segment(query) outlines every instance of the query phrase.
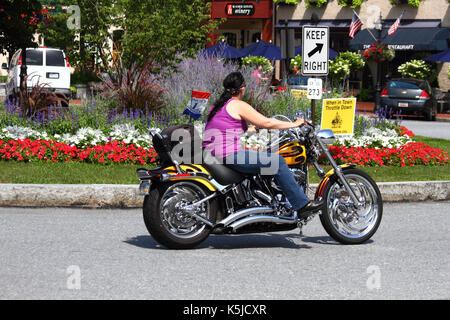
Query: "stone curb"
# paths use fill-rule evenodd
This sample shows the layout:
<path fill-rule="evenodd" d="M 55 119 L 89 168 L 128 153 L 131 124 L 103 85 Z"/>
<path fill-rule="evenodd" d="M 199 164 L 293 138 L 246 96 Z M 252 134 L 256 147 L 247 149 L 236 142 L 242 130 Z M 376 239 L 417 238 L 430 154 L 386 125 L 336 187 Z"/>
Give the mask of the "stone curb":
<path fill-rule="evenodd" d="M 54 184 L 50 185 L 14 184 L 0 184 L 0 206 L 5 207 L 73 207 L 96 208 L 142 208 L 143 196 L 138 195 L 138 185 L 72 185 Z M 433 200 L 446 200 L 450 199 L 450 181 L 416 181 L 412 182 L 388 182 L 378 183 L 382 197 L 384 202 L 399 202 Z M 315 190 L 316 185 L 312 184 L 310 189 Z M 314 196 L 313 192 L 307 193 L 311 198 Z"/>

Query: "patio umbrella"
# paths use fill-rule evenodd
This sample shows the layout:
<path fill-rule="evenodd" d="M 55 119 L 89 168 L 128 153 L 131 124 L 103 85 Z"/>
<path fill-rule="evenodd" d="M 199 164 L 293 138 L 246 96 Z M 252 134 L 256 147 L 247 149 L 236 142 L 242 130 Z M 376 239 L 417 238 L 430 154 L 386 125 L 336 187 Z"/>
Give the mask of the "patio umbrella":
<path fill-rule="evenodd" d="M 330 48 L 329 51 L 329 59 L 333 59 L 339 54 L 336 51 Z M 300 45 L 296 47 L 295 48 L 295 55 L 301 55 L 302 53 L 302 46 Z"/>
<path fill-rule="evenodd" d="M 215 45 L 200 51 L 206 55 L 212 57 L 210 56 L 221 58 L 230 58 L 228 59 L 239 58 L 243 56 L 243 55 L 240 50 L 227 44 L 226 42 L 222 42 Z"/>
<path fill-rule="evenodd" d="M 446 62 L 450 62 L 450 49 L 447 49 L 447 50 L 422 59 L 423 60 L 427 61 Z"/>
<path fill-rule="evenodd" d="M 281 54 L 281 50 L 279 47 L 272 44 L 261 40 L 244 48 L 240 50 L 242 52 L 243 56 L 243 57 L 254 56 L 261 56 L 266 58 L 270 60 L 282 60 Z"/>

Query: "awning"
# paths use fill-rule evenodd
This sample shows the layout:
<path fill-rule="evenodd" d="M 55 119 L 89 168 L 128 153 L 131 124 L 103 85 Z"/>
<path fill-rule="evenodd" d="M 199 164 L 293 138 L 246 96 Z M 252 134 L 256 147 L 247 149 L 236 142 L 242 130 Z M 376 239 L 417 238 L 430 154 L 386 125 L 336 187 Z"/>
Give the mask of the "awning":
<path fill-rule="evenodd" d="M 389 46 L 389 48 L 397 50 L 424 51 L 442 51 L 448 49 L 448 40 L 450 36 L 450 28 L 399 28 L 396 33 L 390 36 L 387 33 L 389 29 L 384 29 L 381 34 L 381 40 Z M 353 50 L 365 50 L 375 41 L 371 34 L 365 29 L 356 34 L 354 39 L 350 40 L 350 48 Z M 374 36 L 377 37 L 378 31 L 373 29 L 371 31 Z"/>

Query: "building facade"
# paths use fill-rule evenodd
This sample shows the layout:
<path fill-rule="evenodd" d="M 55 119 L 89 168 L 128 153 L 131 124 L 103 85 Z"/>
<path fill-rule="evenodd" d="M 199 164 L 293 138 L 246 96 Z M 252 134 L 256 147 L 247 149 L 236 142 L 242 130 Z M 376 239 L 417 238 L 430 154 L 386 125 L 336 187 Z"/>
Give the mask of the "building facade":
<path fill-rule="evenodd" d="M 273 33 L 273 4 L 272 0 L 255 0 L 251 1 L 233 0 L 213 0 L 211 3 L 211 18 L 215 20 L 226 18 L 226 21 L 220 25 L 213 37 L 215 43 L 219 37 L 225 38 L 228 44 L 239 49 L 243 48 L 259 40 L 272 41 Z"/>
<path fill-rule="evenodd" d="M 394 60 L 382 66 L 382 75 L 391 77 L 398 76 L 397 68 L 400 64 L 415 58 L 420 59 L 425 56 L 449 48 L 450 11 L 448 0 L 423 0 L 418 8 L 412 6 L 401 0 L 397 0 L 396 4 L 392 4 L 390 0 L 364 0 L 359 8 L 352 9 L 348 6 L 343 6 L 336 0 L 328 0 L 326 4 L 319 8 L 313 5 L 307 7 L 306 0 L 299 0 L 297 5 L 288 5 L 277 2 L 274 8 L 274 36 L 276 45 L 281 45 L 281 29 L 290 28 L 295 29 L 295 46 L 301 45 L 301 29 L 303 25 L 315 24 L 328 26 L 330 30 L 330 48 L 340 52 L 349 50 L 353 51 L 365 49 L 379 37 L 374 28 L 377 21 L 381 16 L 383 29 L 380 34 L 383 41 L 396 51 L 396 56 Z M 359 87 L 375 85 L 376 68 L 373 64 L 369 64 L 355 77 L 359 79 Z M 445 91 L 450 90 L 450 81 L 447 74 L 448 63 L 436 63 L 436 68 L 438 75 L 438 82 L 441 89 Z M 353 40 L 349 36 L 350 25 L 355 11 L 363 23 L 362 30 L 358 32 Z M 387 31 L 395 21 L 403 13 L 402 19 L 398 31 L 393 36 L 387 36 Z M 366 30 L 371 29 L 372 34 Z"/>

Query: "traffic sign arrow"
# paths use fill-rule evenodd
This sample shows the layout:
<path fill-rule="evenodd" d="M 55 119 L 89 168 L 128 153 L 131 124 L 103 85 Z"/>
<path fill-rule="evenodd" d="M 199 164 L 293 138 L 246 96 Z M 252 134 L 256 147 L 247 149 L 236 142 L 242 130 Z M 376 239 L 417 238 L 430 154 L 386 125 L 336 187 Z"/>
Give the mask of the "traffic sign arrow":
<path fill-rule="evenodd" d="M 321 53 L 322 49 L 324 45 L 323 43 L 316 43 L 316 48 L 315 48 L 308 53 L 308 57 L 310 57 L 314 55 L 314 54 L 318 52 Z"/>

